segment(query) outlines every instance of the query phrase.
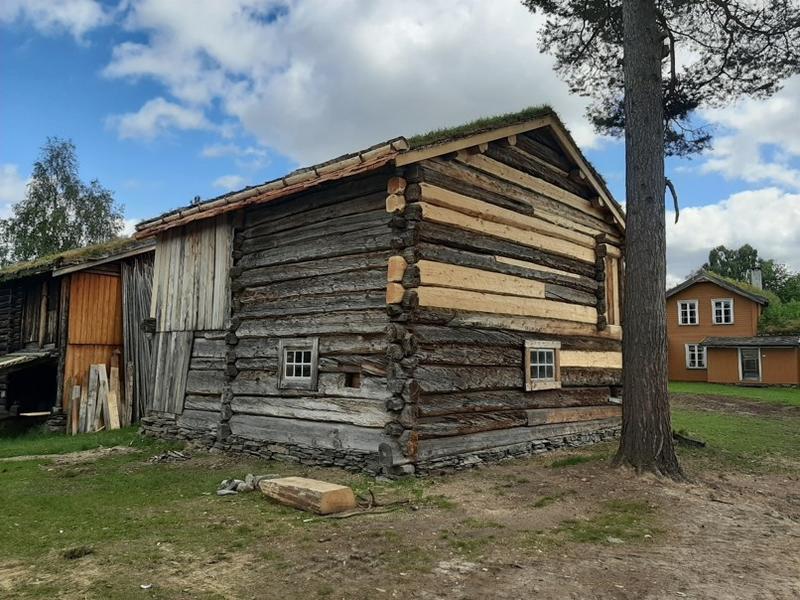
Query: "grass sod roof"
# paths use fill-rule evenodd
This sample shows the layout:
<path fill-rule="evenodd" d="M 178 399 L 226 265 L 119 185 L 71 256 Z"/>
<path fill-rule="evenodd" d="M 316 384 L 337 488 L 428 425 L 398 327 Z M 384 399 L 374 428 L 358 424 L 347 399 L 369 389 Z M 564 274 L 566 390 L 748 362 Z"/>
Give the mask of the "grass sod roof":
<path fill-rule="evenodd" d="M 160 229 L 182 224 L 189 219 L 206 218 L 198 215 L 207 211 L 215 211 L 221 204 L 238 202 L 243 196 L 258 195 L 280 196 L 284 194 L 280 186 L 289 187 L 288 181 L 312 179 L 323 172 L 330 173 L 340 166 L 344 172 L 352 160 L 383 152 L 387 160 L 376 162 L 376 168 L 392 159 L 391 153 L 397 156 L 410 152 L 443 144 L 549 116 L 563 132 L 614 207 L 624 220 L 624 211 L 607 188 L 605 180 L 581 152 L 570 133 L 558 117 L 557 113 L 548 104 L 526 108 L 516 112 L 480 118 L 464 124 L 434 130 L 407 138 L 397 137 L 361 150 L 349 153 L 324 162 L 300 168 L 280 177 L 167 211 L 156 217 L 144 220 L 136 226 L 137 236 L 151 235 Z M 286 196 L 294 192 L 286 189 Z"/>
<path fill-rule="evenodd" d="M 451 127 L 437 129 L 409 137 L 407 140 L 412 150 L 477 134 L 508 126 L 526 122 L 548 115 L 556 116 L 555 111 L 547 105 L 529 107 L 517 112 L 479 118 L 470 122 Z"/>
<path fill-rule="evenodd" d="M 115 255 L 148 243 L 128 237 L 119 237 L 103 243 L 64 251 L 44 256 L 33 260 L 14 263 L 0 269 L 0 282 L 8 281 L 51 271 L 64 266 L 79 264 Z"/>

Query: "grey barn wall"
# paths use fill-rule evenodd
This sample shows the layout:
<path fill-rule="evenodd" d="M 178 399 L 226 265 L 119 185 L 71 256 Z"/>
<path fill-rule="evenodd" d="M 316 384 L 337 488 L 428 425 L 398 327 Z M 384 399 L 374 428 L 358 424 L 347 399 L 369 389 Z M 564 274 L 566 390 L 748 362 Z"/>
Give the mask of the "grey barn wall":
<path fill-rule="evenodd" d="M 386 407 L 393 397 L 387 386 L 386 357 L 386 327 L 389 322 L 385 307 L 386 267 L 392 244 L 391 217 L 385 212 L 387 170 L 330 184 L 302 195 L 248 210 L 239 218 L 234 237 L 234 265 L 231 272 L 232 316 L 224 358 L 226 378 L 219 446 L 240 450 L 249 449 L 272 456 L 375 470 L 380 444 L 397 444 L 389 433 L 396 418 Z M 319 374 L 317 390 L 278 389 L 278 342 L 287 338 L 319 338 Z M 347 387 L 348 373 L 358 373 L 360 387 Z M 187 408 L 197 400 L 187 398 Z"/>

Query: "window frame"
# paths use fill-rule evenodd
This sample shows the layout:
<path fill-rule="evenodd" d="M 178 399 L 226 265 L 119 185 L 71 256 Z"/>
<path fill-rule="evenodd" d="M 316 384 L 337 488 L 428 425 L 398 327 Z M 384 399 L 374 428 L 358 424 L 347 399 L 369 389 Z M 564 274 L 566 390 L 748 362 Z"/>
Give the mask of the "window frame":
<path fill-rule="evenodd" d="M 525 391 L 531 391 L 557 389 L 561 387 L 560 356 L 561 342 L 557 341 L 543 340 L 525 340 L 524 349 L 524 361 Z M 532 351 L 548 350 L 553 352 L 553 379 L 533 379 L 531 372 L 532 362 L 531 357 Z"/>
<path fill-rule="evenodd" d="M 735 321 L 734 306 L 734 298 L 730 297 L 725 298 L 711 298 L 712 320 L 712 325 L 733 325 Z M 730 302 L 730 322 L 717 321 L 716 314 L 716 302 L 725 302 Z"/>
<path fill-rule="evenodd" d="M 678 326 L 699 326 L 700 322 L 699 304 L 699 300 L 695 299 L 690 299 L 686 300 L 677 300 L 678 314 Z M 682 322 L 682 304 L 693 304 L 694 309 L 695 323 L 686 322 Z"/>
<path fill-rule="evenodd" d="M 688 342 L 685 346 L 685 364 L 687 369 L 694 370 L 707 370 L 707 348 L 698 343 L 692 344 Z M 702 349 L 702 366 L 699 365 L 699 359 L 697 361 L 697 366 L 691 366 L 691 362 L 690 358 L 691 354 L 690 347 L 695 347 L 695 355 L 697 359 L 701 356 L 698 353 L 698 349 Z"/>
<path fill-rule="evenodd" d="M 278 389 L 284 389 L 317 390 L 318 386 L 319 362 L 319 338 L 287 338 L 278 340 Z M 286 353 L 290 351 L 310 351 L 310 373 L 309 377 L 286 376 Z"/>

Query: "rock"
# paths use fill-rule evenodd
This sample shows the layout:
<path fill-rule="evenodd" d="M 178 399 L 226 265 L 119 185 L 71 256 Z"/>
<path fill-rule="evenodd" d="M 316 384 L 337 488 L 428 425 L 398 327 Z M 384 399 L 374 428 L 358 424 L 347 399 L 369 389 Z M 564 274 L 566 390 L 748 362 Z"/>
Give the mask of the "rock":
<path fill-rule="evenodd" d="M 239 493 L 237 491 L 229 489 L 220 489 L 215 493 L 219 496 L 223 496 L 236 495 Z"/>
<path fill-rule="evenodd" d="M 606 541 L 611 544 L 622 544 L 625 542 L 621 539 L 616 537 L 608 537 L 607 536 Z"/>

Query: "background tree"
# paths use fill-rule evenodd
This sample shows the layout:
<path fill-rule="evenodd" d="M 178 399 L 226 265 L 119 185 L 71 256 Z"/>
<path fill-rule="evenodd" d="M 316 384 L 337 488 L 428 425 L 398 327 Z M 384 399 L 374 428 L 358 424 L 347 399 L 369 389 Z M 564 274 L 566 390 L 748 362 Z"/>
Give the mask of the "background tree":
<path fill-rule="evenodd" d="M 40 158 L 34 164 L 32 176 L 24 199 L 13 207 L 13 216 L 0 222 L 0 241 L 3 253 L 2 260 L 8 262 L 32 259 L 57 252 L 110 240 L 121 232 L 123 225 L 122 207 L 116 203 L 111 192 L 94 179 L 86 185 L 79 179 L 75 145 L 70 141 L 50 137 L 42 148 Z"/>
<path fill-rule="evenodd" d="M 711 134 L 693 119 L 696 108 L 726 105 L 741 96 L 764 97 L 776 92 L 785 78 L 800 72 L 800 8 L 795 0 L 522 0 L 531 11 L 542 11 L 547 17 L 541 36 L 541 47 L 555 56 L 557 69 L 574 93 L 593 98 L 587 114 L 600 132 L 626 136 L 626 262 L 623 353 L 625 402 L 618 462 L 678 478 L 683 476 L 672 442 L 666 363 L 666 327 L 664 285 L 666 275 L 664 186 L 671 187 L 664 175 L 664 154 L 686 155 L 707 148 Z"/>
<path fill-rule="evenodd" d="M 800 300 L 800 273 L 792 272 L 785 264 L 777 262 L 773 259 L 763 259 L 758 256 L 758 250 L 747 244 L 737 249 L 730 249 L 722 245 L 712 249 L 709 253 L 708 261 L 701 268 L 738 281 L 750 282 L 750 271 L 756 268 L 762 269 L 762 287 L 776 294 L 782 302 L 790 302 Z"/>

